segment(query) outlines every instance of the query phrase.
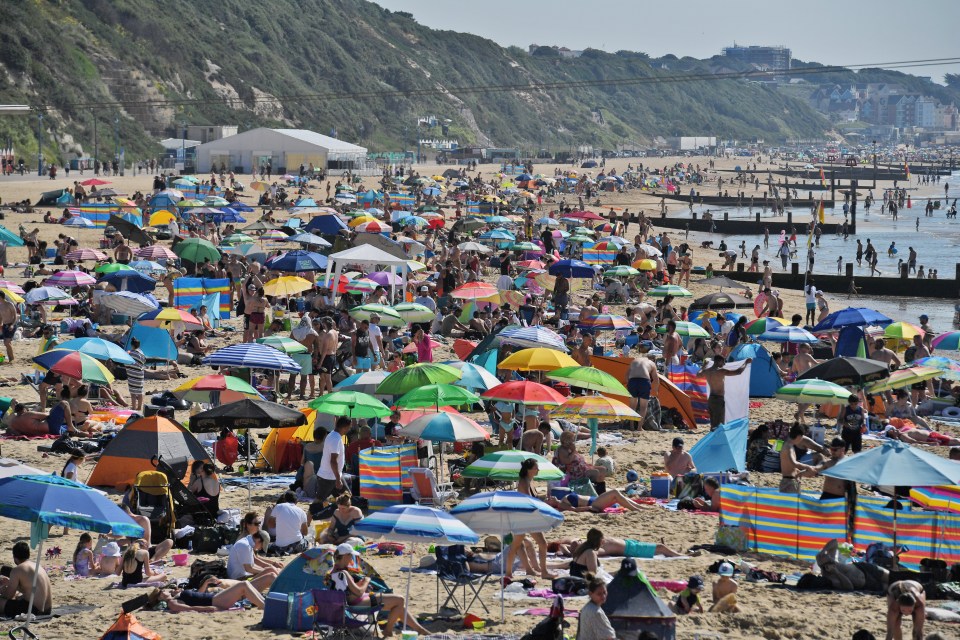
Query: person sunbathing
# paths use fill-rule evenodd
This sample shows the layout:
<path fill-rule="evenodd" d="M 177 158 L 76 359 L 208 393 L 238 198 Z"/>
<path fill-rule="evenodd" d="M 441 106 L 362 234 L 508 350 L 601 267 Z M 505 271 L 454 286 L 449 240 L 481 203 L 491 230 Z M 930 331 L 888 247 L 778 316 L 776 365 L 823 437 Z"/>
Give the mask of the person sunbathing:
<path fill-rule="evenodd" d="M 9 432 L 16 435 L 31 436 L 45 436 L 51 434 L 47 420 L 47 414 L 42 412 L 28 411 L 22 403 L 18 403 L 14 405 L 13 415 L 8 421 L 7 425 Z M 59 429 L 55 435 L 59 435 Z"/>
<path fill-rule="evenodd" d="M 891 425 L 886 430 L 885 435 L 889 438 L 898 440 L 910 444 L 925 444 L 945 446 L 955 446 L 960 445 L 960 439 L 941 433 L 927 429 L 906 426 L 898 427 Z"/>
<path fill-rule="evenodd" d="M 628 557 L 651 558 L 658 554 L 667 557 L 679 557 L 683 555 L 671 549 L 662 543 L 651 543 L 630 539 L 620 539 L 604 535 L 601 541 L 599 550 L 597 552 L 598 556 L 623 556 Z M 570 556 L 584 541 L 580 539 L 564 538 L 558 541 L 550 543 L 549 550 L 559 555 Z"/>
<path fill-rule="evenodd" d="M 149 596 L 148 605 L 154 607 L 162 603 L 166 603 L 166 609 L 172 613 L 188 612 L 209 613 L 232 609 L 238 603 L 245 599 L 259 609 L 263 609 L 265 603 L 262 594 L 249 582 L 234 582 L 227 586 L 226 582 L 209 575 L 197 590 L 173 588 L 155 589 Z M 218 590 L 217 587 L 226 587 Z"/>
<path fill-rule="evenodd" d="M 638 511 L 642 508 L 619 490 L 613 489 L 596 496 L 587 496 L 579 495 L 571 491 L 560 500 L 552 496 L 545 499 L 546 503 L 560 511 L 569 511 L 602 513 L 605 509 L 618 505 L 628 511 Z"/>

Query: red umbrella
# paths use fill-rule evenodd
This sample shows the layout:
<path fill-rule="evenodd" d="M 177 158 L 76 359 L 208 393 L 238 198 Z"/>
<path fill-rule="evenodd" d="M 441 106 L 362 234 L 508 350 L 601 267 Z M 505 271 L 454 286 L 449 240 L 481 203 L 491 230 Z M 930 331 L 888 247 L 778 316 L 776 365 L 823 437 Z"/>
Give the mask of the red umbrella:
<path fill-rule="evenodd" d="M 538 260 L 527 260 L 516 263 L 516 266 L 527 269 L 544 269 L 545 263 Z"/>
<path fill-rule="evenodd" d="M 574 211 L 569 213 L 564 214 L 563 217 L 568 218 L 587 220 L 604 220 L 603 218 L 595 213 L 588 211 Z"/>
<path fill-rule="evenodd" d="M 452 291 L 450 294 L 453 298 L 473 300 L 487 298 L 498 294 L 498 289 L 494 285 L 482 282 L 469 282 Z"/>
<path fill-rule="evenodd" d="M 112 183 L 110 181 L 106 181 L 96 178 L 92 178 L 87 180 L 80 183 L 81 185 L 86 186 L 98 186 L 110 184 Z"/>
<path fill-rule="evenodd" d="M 482 398 L 510 402 L 514 402 L 529 405 L 560 405 L 568 399 L 549 386 L 530 381 L 513 381 L 499 385 L 480 394 Z"/>
<path fill-rule="evenodd" d="M 421 409 L 400 410 L 400 415 L 399 424 L 406 425 L 418 418 L 425 416 L 435 415 L 439 412 L 430 407 Z M 459 411 L 452 407 L 443 407 L 442 413 L 448 413 L 456 415 L 461 415 Z"/>
<path fill-rule="evenodd" d="M 453 344 L 453 349 L 460 360 L 465 360 L 476 347 L 479 342 L 467 340 L 460 338 L 462 339 L 456 339 Z"/>
<path fill-rule="evenodd" d="M 441 218 L 436 218 L 429 220 L 427 228 L 436 229 L 444 228 L 445 224 L 445 220 Z"/>

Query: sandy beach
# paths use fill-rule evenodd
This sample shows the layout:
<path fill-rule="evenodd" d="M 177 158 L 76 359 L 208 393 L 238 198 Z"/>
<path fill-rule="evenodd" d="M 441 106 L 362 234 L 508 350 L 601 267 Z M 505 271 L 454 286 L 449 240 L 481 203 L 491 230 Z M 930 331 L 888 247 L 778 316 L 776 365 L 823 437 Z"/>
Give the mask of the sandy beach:
<path fill-rule="evenodd" d="M 884 631 L 886 607 L 884 598 L 866 594 L 797 592 L 780 586 L 740 580 L 740 614 L 696 614 L 678 617 L 676 638 L 771 639 L 848 638 L 862 627 L 881 637 Z M 52 576 L 54 607 L 70 607 L 73 612 L 37 626 L 36 632 L 45 639 L 61 635 L 97 639 L 119 614 L 121 602 L 140 593 L 111 589 L 114 579 L 76 579 L 64 577 L 79 533 L 62 536 L 58 526 L 47 545 L 59 547 L 62 555 L 45 559 L 43 563 Z M 660 542 L 682 553 L 694 545 L 714 542 L 718 516 L 669 511 L 658 506 L 648 506 L 639 512 L 614 515 L 567 513 L 564 524 L 547 538 L 582 537 L 592 526 L 618 537 Z M 204 615 L 137 612 L 140 621 L 166 638 L 192 640 L 235 637 L 274 638 L 276 633 L 259 629 L 259 610 Z M 662 468 L 662 456 L 675 433 L 624 432 L 625 443 L 612 452 L 618 471 L 607 487 L 624 487 L 626 470 L 634 469 L 643 479 Z M 486 616 L 478 606 L 471 611 L 487 620 L 484 633 L 522 634 L 540 621 L 541 616 L 513 615 L 514 610 L 550 606 L 545 599 L 507 600 L 507 623 L 499 624 L 499 602 L 490 586 L 482 597 L 492 613 Z M 38 397 L 32 387 L 18 383 L 22 375 L 33 371 L 29 359 L 37 353 L 39 340 L 27 339 L 15 342 L 15 362 L 0 364 L 0 395 L 25 403 L 35 403 Z M 678 559 L 640 560 L 639 565 L 650 580 L 685 580 L 692 575 L 703 575 L 708 584 L 717 577 L 706 570 L 721 556 L 705 553 Z M 0 178 L 0 196 L 5 203 L 28 199 L 35 203 L 41 192 L 69 186 L 92 175 L 71 173 L 69 178 L 60 174 L 56 180 L 22 177 Z M 59 471 L 64 461 L 60 456 L 38 452 L 37 445 L 47 442 L 3 440 L 1 454 L 48 471 Z M 659 197 L 635 190 L 620 194 L 601 193 L 602 207 L 586 207 L 603 214 L 610 206 L 643 212 L 655 219 L 659 214 Z M 436 578 L 416 572 L 412 576 L 410 608 L 415 615 L 436 613 Z M 42 222 L 43 210 L 28 214 L 7 214 L 1 224 L 16 234 L 19 226 L 40 229 L 40 238 L 51 243 L 65 228 Z M 368 558 L 396 593 L 402 593 L 408 574 L 400 570 L 410 559 L 406 555 Z M 750 423 L 792 417 L 796 405 L 773 399 L 760 399 L 750 413 Z M 29 539 L 29 526 L 6 518 L 0 528 L 0 561 L 10 563 L 10 549 L 15 542 Z M 681 161 L 706 166 L 707 157 L 686 158 L 639 158 L 607 160 L 607 169 L 625 170 L 628 163 L 662 167 Z M 748 554 L 743 557 L 761 568 L 787 574 L 808 570 L 810 564 Z M 720 265 L 716 250 L 699 248 L 709 234 L 690 233 L 689 240 L 695 266 Z M 150 190 L 152 175 L 103 178 L 120 193 Z M 26 248 L 11 248 L 4 277 L 22 284 Z M 780 288 L 786 317 L 804 310 L 802 292 Z M 246 510 L 247 491 L 228 487 L 221 496 L 221 506 Z M 98 248 L 102 230 L 73 228 L 68 231 L 84 247 Z M 278 491 L 254 490 L 252 507 L 260 512 L 275 502 Z M 242 326 L 234 317 L 225 324 L 241 329 L 209 341 L 218 348 L 241 340 Z M 928 621 L 927 632 L 939 631 L 946 637 L 957 637 L 958 626 Z M 780 475 L 751 473 L 751 481 L 758 486 L 777 486 Z M 146 381 L 146 395 L 176 387 L 180 381 Z M 427 622 L 426 626 L 433 632 L 457 631 L 457 623 Z M 832 311 L 848 306 L 847 296 L 827 296 Z M 414 563 L 428 552 L 426 545 L 407 546 L 405 553 L 414 553 Z M 695 433 L 683 435 L 688 449 L 709 429 L 703 426 Z M 951 317 L 934 317 L 931 322 L 939 331 L 949 330 Z M 820 494 L 821 480 L 804 480 L 803 491 Z M 180 366 L 189 377 L 211 372 L 208 367 Z M 670 216 L 689 216 L 686 204 L 670 204 Z M 897 320 L 915 322 L 920 310 L 910 306 Z M 166 569 L 175 577 L 186 577 L 188 569 L 169 562 Z M 714 292 L 716 288 L 692 283 L 694 297 Z M 439 173 L 447 167 L 432 165 L 417 168 L 423 176 Z M 434 357 L 438 360 L 453 358 L 449 340 Z M 717 168 L 732 168 L 743 159 L 718 158 Z M 554 165 L 536 165 L 533 172 L 553 175 Z M 808 210 L 797 215 L 799 231 L 809 218 Z M 311 186 L 318 199 L 322 197 L 324 185 L 314 182 Z M 94 461 L 86 462 L 80 476 L 87 477 L 93 469 Z M 586 599 L 572 599 L 567 607 L 579 610 Z M 480 165 L 486 178 L 496 170 L 496 165 Z M 123 333 L 124 326 L 100 327 L 108 333 Z M 940 426 L 940 431 L 960 436 L 958 428 Z M 604 569 L 614 574 L 618 564 L 607 560 Z M 953 275 L 953 265 L 943 265 L 943 275 Z M 576 634 L 576 620 L 570 620 L 569 637 Z M 544 202 L 543 212 L 556 208 L 555 202 Z M 626 238 L 632 241 L 637 225 L 631 225 Z M 676 243 L 683 242 L 681 233 L 669 233 Z M 946 447 L 926 449 L 946 456 Z M 871 306 L 869 300 L 858 299 L 857 306 Z M 118 382 L 118 389 L 127 397 L 126 385 Z M 365 178 L 364 185 L 374 186 L 375 178 Z M 177 419 L 186 422 L 186 412 L 178 412 Z M 715 186 L 704 187 L 704 193 L 715 193 Z M 0 623 L 4 633 L 13 623 Z M 732 250 L 740 243 L 727 239 Z M 496 282 L 491 270 L 485 280 Z M 247 214 L 248 223 L 255 221 L 255 214 Z M 239 176 L 247 184 L 251 176 Z M 776 271 L 772 283 L 778 289 Z M 162 288 L 157 297 L 166 299 Z M 865 222 L 861 234 L 870 228 Z"/>

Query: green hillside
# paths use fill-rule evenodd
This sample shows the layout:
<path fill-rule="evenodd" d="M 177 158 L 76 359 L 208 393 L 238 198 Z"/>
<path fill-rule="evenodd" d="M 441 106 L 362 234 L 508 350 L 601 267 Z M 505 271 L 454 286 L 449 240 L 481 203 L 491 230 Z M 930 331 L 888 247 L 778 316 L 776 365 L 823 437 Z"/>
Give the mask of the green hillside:
<path fill-rule="evenodd" d="M 393 13 L 363 0 L 272 0 L 264 3 L 198 0 L 26 0 L 0 3 L 0 102 L 51 106 L 43 120 L 46 151 L 64 159 L 80 149 L 93 152 L 95 118 L 101 156 L 112 155 L 116 143 L 115 124 L 128 158 L 155 151 L 152 140 L 175 134 L 178 123 L 294 126 L 326 133 L 335 128 L 340 137 L 379 150 L 414 146 L 418 116 L 450 120 L 450 136 L 469 143 L 563 149 L 585 144 L 607 146 L 646 142 L 658 135 L 711 135 L 772 140 L 823 135 L 830 124 L 805 104 L 759 84 L 735 80 L 670 83 L 628 83 L 548 89 L 501 90 L 504 85 L 669 77 L 679 73 L 713 73 L 722 61 L 672 57 L 653 60 L 641 53 L 588 51 L 578 59 L 563 59 L 545 48 L 534 55 L 472 35 L 423 28 L 407 14 Z M 10 139 L 19 151 L 35 153 L 37 117 L 0 119 L 0 147 Z"/>

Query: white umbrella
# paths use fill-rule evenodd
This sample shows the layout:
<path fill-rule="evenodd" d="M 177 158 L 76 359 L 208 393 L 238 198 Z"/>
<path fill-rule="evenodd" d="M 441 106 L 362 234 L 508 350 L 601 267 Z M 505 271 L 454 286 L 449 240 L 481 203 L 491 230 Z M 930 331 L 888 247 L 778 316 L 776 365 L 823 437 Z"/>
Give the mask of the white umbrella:
<path fill-rule="evenodd" d="M 143 295 L 128 291 L 120 291 L 122 292 L 106 293 L 100 298 L 100 304 L 116 311 L 120 314 L 129 316 L 136 317 L 146 312 L 158 309 L 159 305 Z"/>

